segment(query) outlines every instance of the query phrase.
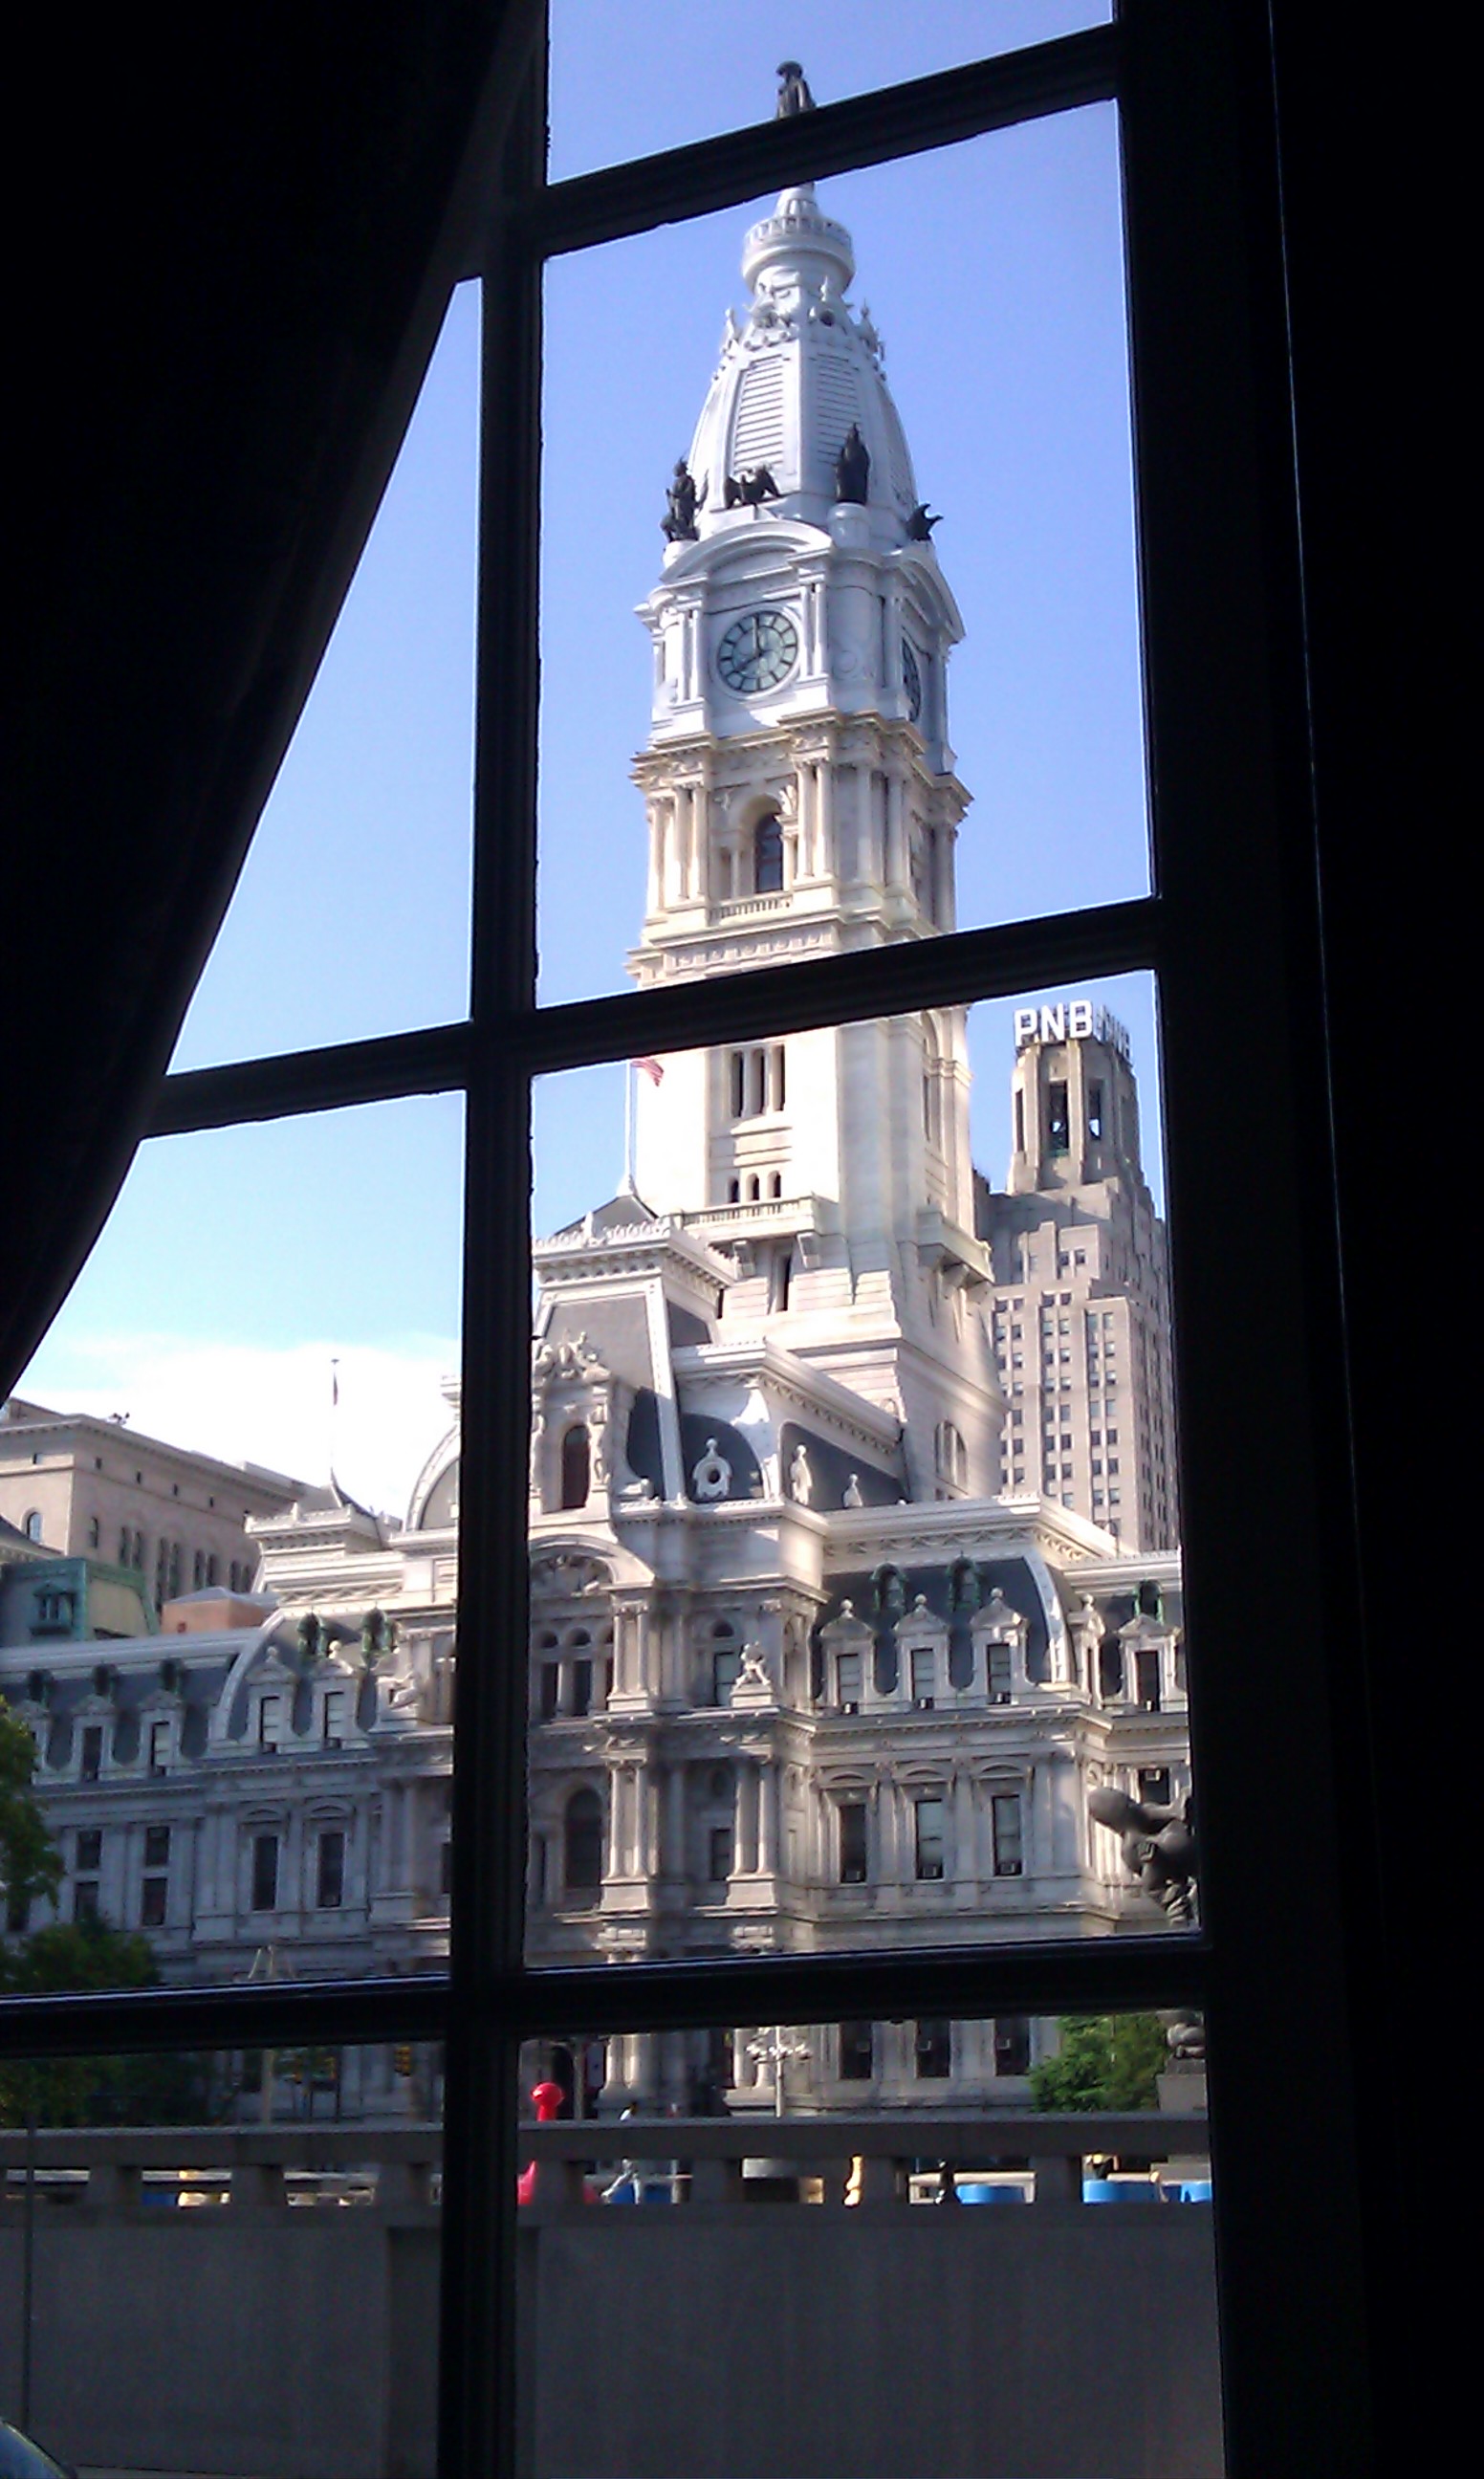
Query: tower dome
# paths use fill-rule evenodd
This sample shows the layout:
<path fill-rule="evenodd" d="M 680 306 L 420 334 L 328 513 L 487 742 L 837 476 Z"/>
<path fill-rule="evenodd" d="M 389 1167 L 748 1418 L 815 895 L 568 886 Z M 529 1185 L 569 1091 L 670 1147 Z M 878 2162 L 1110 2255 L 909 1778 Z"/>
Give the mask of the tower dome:
<path fill-rule="evenodd" d="M 859 488 L 838 489 L 836 465 L 853 428 L 865 454 L 864 490 L 872 541 L 884 549 L 903 543 L 918 497 L 903 426 L 883 374 L 883 347 L 866 308 L 857 314 L 846 297 L 856 268 L 851 238 L 844 226 L 822 212 L 810 183 L 784 190 L 772 213 L 747 234 L 741 268 L 752 296 L 745 319 L 729 309 L 721 355 L 694 437 L 688 464 L 702 500 L 701 538 L 749 521 L 754 509 L 737 499 L 740 487 L 765 468 L 781 503 L 777 512 L 821 525 L 829 508 L 842 498 L 860 498 Z"/>

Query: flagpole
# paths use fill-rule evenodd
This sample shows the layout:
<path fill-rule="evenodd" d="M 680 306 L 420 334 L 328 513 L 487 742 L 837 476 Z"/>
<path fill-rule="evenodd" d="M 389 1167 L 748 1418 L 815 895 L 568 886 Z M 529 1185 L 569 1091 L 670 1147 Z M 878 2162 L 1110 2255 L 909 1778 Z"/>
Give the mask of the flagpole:
<path fill-rule="evenodd" d="M 625 1064 L 625 1123 L 624 1172 L 621 1194 L 631 1196 L 636 1193 L 635 1177 L 635 1094 L 636 1069 L 634 1061 L 627 1061 Z"/>
<path fill-rule="evenodd" d="M 330 1403 L 328 1432 L 328 1453 L 330 1481 L 334 1484 L 337 1440 L 339 1394 L 339 1357 L 332 1355 L 330 1361 Z"/>

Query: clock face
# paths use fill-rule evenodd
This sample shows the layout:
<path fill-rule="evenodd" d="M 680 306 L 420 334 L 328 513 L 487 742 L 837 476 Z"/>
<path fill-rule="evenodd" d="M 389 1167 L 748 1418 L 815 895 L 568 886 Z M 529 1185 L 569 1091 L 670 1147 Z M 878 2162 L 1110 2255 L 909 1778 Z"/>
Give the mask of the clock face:
<path fill-rule="evenodd" d="M 915 724 L 920 718 L 923 702 L 923 688 L 920 669 L 915 652 L 909 641 L 904 637 L 902 641 L 902 664 L 904 684 L 908 705 L 908 719 Z"/>
<path fill-rule="evenodd" d="M 778 685 L 793 668 L 799 653 L 799 634 L 788 614 L 775 609 L 764 609 L 740 617 L 729 626 L 717 649 L 716 669 L 726 687 L 740 695 L 752 695 Z"/>

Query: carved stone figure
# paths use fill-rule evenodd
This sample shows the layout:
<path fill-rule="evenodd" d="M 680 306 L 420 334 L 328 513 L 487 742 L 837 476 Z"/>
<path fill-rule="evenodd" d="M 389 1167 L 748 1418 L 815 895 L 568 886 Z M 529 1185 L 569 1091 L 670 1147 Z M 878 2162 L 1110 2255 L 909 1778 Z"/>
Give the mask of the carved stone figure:
<path fill-rule="evenodd" d="M 297 1642 L 301 1657 L 306 1664 L 317 1662 L 328 1648 L 327 1629 L 315 1612 L 305 1612 L 298 1622 L 296 1632 Z"/>
<path fill-rule="evenodd" d="M 363 1658 L 368 1668 L 372 1667 L 379 1658 L 394 1649 L 397 1642 L 397 1630 L 394 1623 L 378 1607 L 369 1612 L 362 1624 L 361 1639 Z"/>
<path fill-rule="evenodd" d="M 693 1469 L 692 1485 L 696 1500 L 705 1502 L 724 1500 L 729 1494 L 731 1479 L 731 1466 L 719 1452 L 716 1438 L 707 1439 L 705 1453 Z"/>
<path fill-rule="evenodd" d="M 684 458 L 676 461 L 673 477 L 667 489 L 667 513 L 661 521 L 661 531 L 670 543 L 698 539 L 696 517 L 705 502 L 706 489 L 704 482 L 699 494 Z"/>
<path fill-rule="evenodd" d="M 780 498 L 780 493 L 769 467 L 765 464 L 750 470 L 739 477 L 729 475 L 726 477 L 724 489 L 725 505 L 729 509 L 744 506 L 757 507 L 766 499 Z"/>
<path fill-rule="evenodd" d="M 1174 1926 L 1190 1926 L 1195 1914 L 1196 1849 L 1190 1801 L 1177 1806 L 1136 1801 L 1120 1789 L 1107 1785 L 1088 1793 L 1088 1809 L 1093 1819 L 1120 1835 L 1123 1862 L 1147 1895 L 1161 1905 Z"/>
<path fill-rule="evenodd" d="M 813 1494 L 813 1477 L 806 1447 L 801 1444 L 796 1446 L 790 1461 L 788 1478 L 789 1494 L 793 1501 L 806 1507 L 810 1505 Z"/>
<path fill-rule="evenodd" d="M 742 1649 L 739 1683 L 758 1687 L 771 1688 L 772 1682 L 767 1651 L 762 1644 L 754 1642 L 745 1644 Z"/>
<path fill-rule="evenodd" d="M 1165 2026 L 1166 2046 L 1173 2062 L 1182 2065 L 1204 2062 L 1206 2056 L 1206 2030 L 1203 2016 L 1196 2011 L 1162 2011 L 1160 2019 Z"/>
<path fill-rule="evenodd" d="M 815 109 L 814 101 L 799 63 L 787 61 L 779 64 L 777 72 L 780 82 L 776 107 L 776 117 L 791 117 Z"/>
<path fill-rule="evenodd" d="M 865 1504 L 859 1483 L 858 1473 L 852 1471 L 842 1496 L 842 1506 L 848 1510 L 859 1509 Z"/>
<path fill-rule="evenodd" d="M 931 541 L 933 528 L 941 521 L 941 514 L 930 514 L 926 503 L 918 503 L 908 518 L 906 530 L 908 540 L 927 543 Z"/>
<path fill-rule="evenodd" d="M 871 459 L 857 424 L 852 423 L 836 458 L 834 468 L 834 490 L 837 502 L 863 504 L 867 501 Z"/>

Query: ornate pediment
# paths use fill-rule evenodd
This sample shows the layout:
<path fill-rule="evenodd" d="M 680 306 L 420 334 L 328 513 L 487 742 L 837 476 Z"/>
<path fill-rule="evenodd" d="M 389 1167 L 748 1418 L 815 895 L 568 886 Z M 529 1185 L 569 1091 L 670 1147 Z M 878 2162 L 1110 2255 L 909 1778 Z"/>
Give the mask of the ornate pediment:
<path fill-rule="evenodd" d="M 613 1588 L 612 1568 L 603 1560 L 588 1552 L 573 1549 L 558 1549 L 540 1553 L 531 1562 L 530 1583 L 533 1596 L 567 1597 L 605 1594 Z"/>

